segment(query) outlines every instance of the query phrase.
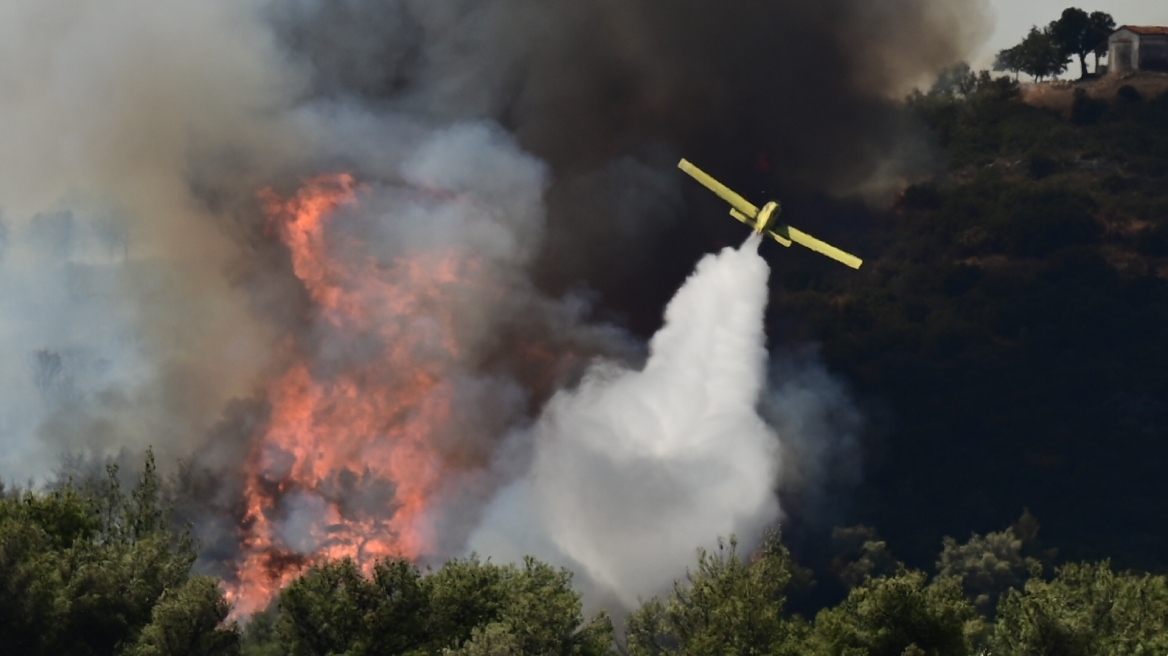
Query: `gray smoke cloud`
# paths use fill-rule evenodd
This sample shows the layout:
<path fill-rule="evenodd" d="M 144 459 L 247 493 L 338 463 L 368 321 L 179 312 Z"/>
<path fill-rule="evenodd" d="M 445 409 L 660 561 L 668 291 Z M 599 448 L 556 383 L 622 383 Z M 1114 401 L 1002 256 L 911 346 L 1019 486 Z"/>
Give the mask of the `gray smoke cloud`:
<path fill-rule="evenodd" d="M 759 412 L 782 438 L 782 468 L 780 486 L 788 502 L 797 504 L 802 515 L 826 525 L 843 519 L 848 492 L 862 481 L 862 458 L 861 437 L 866 427 L 865 417 L 856 405 L 845 383 L 826 370 L 813 346 L 804 346 L 798 349 L 781 351 L 773 356 L 770 363 L 767 388 L 760 401 Z"/>
<path fill-rule="evenodd" d="M 174 459 L 196 447 L 230 397 L 248 392 L 263 363 L 272 332 L 252 316 L 240 294 L 231 287 L 221 268 L 237 250 L 192 196 L 187 168 L 195 148 L 231 148 L 257 152 L 294 148 L 297 140 L 263 114 L 283 109 L 298 87 L 295 73 L 282 60 L 268 31 L 255 21 L 255 3 L 193 2 L 146 6 L 128 1 L 56 0 L 48 2 L 5 2 L 0 12 L 0 204 L 7 227 L 5 254 L 0 264 L 3 391 L 0 400 L 0 476 L 41 481 L 61 452 L 89 450 L 105 455 L 154 443 L 163 459 Z"/>
<path fill-rule="evenodd" d="M 13 0 L 0 10 L 0 478 L 43 480 L 64 451 L 107 457 L 153 445 L 163 463 L 190 456 L 185 485 L 205 492 L 192 509 L 212 567 L 236 559 L 244 463 L 271 422 L 266 387 L 296 360 L 307 362 L 318 382 L 386 351 L 396 341 L 328 326 L 294 271 L 288 249 L 272 237 L 257 191 L 267 186 L 286 198 L 314 174 L 346 170 L 363 184 L 357 205 L 339 210 L 327 232 L 330 253 L 369 260 L 387 277 L 402 254 L 458 251 L 485 263 L 481 274 L 448 290 L 453 307 L 422 308 L 409 323 L 382 307 L 369 310 L 385 334 L 412 336 L 451 312 L 461 350 L 455 359 L 423 352 L 460 411 L 436 440 L 438 457 L 457 472 L 435 491 L 435 557 L 463 552 L 484 515 L 505 514 L 512 501 L 532 504 L 537 516 L 515 548 L 562 554 L 623 603 L 688 563 L 694 547 L 730 530 L 751 534 L 776 516 L 773 439 L 754 411 L 765 359 L 755 348 L 760 326 L 723 327 L 743 336 L 719 364 L 744 375 L 732 398 L 738 423 L 681 434 L 661 423 L 634 432 L 644 450 L 629 462 L 647 473 L 660 455 L 665 496 L 647 498 L 620 516 L 632 523 L 691 504 L 702 511 L 680 540 L 626 529 L 627 543 L 606 554 L 592 533 L 618 501 L 608 495 L 585 507 L 571 494 L 587 471 L 614 482 L 604 493 L 622 495 L 629 471 L 608 452 L 639 410 L 611 408 L 616 387 L 652 406 L 684 397 L 718 407 L 723 392 L 655 371 L 685 372 L 696 354 L 671 350 L 664 336 L 722 330 L 716 309 L 703 319 L 696 290 L 731 260 L 765 280 L 752 253 L 710 260 L 673 303 L 695 316 L 669 318 L 642 370 L 643 346 L 619 329 L 595 320 L 596 301 L 655 272 L 654 238 L 684 221 L 685 208 L 675 164 L 679 153 L 734 173 L 767 152 L 774 184 L 795 190 L 855 190 L 896 172 L 911 129 L 889 98 L 968 52 L 985 26 L 982 2 L 828 0 L 821 2 L 426 0 L 182 0 L 154 6 L 126 0 Z M 852 424 L 790 418 L 847 412 L 848 401 L 827 376 L 797 374 L 802 386 L 762 397 L 764 410 L 809 485 L 840 470 L 835 454 L 850 450 Z M 319 547 L 312 532 L 338 504 L 361 516 L 390 513 L 392 487 L 354 472 L 328 489 L 297 489 L 273 518 L 289 551 Z M 726 468 L 692 476 L 694 452 L 671 439 L 707 444 L 717 430 L 741 432 L 742 447 L 718 454 Z M 640 579 L 624 569 L 655 548 L 671 550 Z M 746 495 L 729 499 L 745 481 L 717 476 L 740 464 L 752 473 Z M 600 426 L 615 442 L 589 442 L 587 425 Z M 574 477 L 564 463 L 579 458 L 591 463 Z M 597 356 L 611 363 L 580 379 Z"/>

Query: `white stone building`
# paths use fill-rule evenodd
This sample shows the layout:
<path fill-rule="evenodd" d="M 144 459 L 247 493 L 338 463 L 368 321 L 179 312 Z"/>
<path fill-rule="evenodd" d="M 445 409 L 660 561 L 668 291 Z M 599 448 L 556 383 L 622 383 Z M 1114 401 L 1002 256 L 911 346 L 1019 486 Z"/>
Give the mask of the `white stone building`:
<path fill-rule="evenodd" d="M 1114 73 L 1144 70 L 1168 70 L 1168 27 L 1150 26 L 1125 26 L 1116 30 L 1109 38 L 1108 49 L 1108 71 Z"/>

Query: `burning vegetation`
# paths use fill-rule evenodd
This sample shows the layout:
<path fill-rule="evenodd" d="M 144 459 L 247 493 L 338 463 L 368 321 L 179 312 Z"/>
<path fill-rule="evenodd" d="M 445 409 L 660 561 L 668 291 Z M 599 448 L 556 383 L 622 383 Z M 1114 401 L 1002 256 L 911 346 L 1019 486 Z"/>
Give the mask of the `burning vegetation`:
<path fill-rule="evenodd" d="M 294 272 L 312 300 L 310 320 L 328 333 L 327 340 L 361 345 L 360 352 L 322 363 L 313 351 L 320 346 L 290 336 L 283 345 L 289 365 L 269 386 L 265 395 L 271 407 L 268 423 L 254 440 L 247 461 L 241 562 L 229 595 L 241 614 L 264 608 L 279 589 L 314 565 L 348 557 L 368 572 L 377 559 L 395 557 L 415 560 L 436 550 L 432 512 L 443 478 L 468 465 L 466 454 L 443 451 L 439 438 L 456 419 L 453 369 L 464 354 L 454 320 L 460 291 L 473 284 L 477 293 L 489 293 L 472 281 L 483 279 L 473 257 L 452 251 L 411 254 L 386 263 L 350 244 L 343 244 L 344 232 L 328 230 L 339 209 L 359 203 L 361 190 L 349 173 L 314 177 L 287 200 L 269 189 L 261 192 L 270 232 L 289 248 Z"/>

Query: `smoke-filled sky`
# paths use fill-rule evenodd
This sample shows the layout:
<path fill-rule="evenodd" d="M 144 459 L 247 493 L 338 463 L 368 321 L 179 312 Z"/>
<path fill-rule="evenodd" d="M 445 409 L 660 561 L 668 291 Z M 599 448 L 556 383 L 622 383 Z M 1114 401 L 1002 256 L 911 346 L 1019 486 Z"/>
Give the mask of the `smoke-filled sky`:
<path fill-rule="evenodd" d="M 619 312 L 658 312 L 707 245 L 684 242 L 691 222 L 725 220 L 724 209 L 684 183 L 674 165 L 681 154 L 730 179 L 753 178 L 772 192 L 848 194 L 886 188 L 930 163 L 927 146 L 893 100 L 938 70 L 967 57 L 990 29 L 984 2 L 920 0 L 867 1 L 529 0 L 185 0 L 148 6 L 130 0 L 15 0 L 0 8 L 0 478 L 43 482 L 65 451 L 103 457 L 155 448 L 163 462 L 187 458 L 189 478 L 212 492 L 187 505 L 215 570 L 236 579 L 235 600 L 260 605 L 276 584 L 324 555 L 440 557 L 463 552 L 522 488 L 539 509 L 529 528 L 575 562 L 606 595 L 626 602 L 661 588 L 702 540 L 739 530 L 748 544 L 777 513 L 781 450 L 801 467 L 786 479 L 810 491 L 831 476 L 854 477 L 855 420 L 823 421 L 823 414 L 855 417 L 845 387 L 803 355 L 780 367 L 761 348 L 766 265 L 748 250 L 707 259 L 670 305 L 667 326 L 647 345 L 622 323 Z M 633 519 L 661 517 L 666 529 L 599 542 L 596 532 L 619 506 Z M 671 554 L 642 581 L 623 570 L 653 551 Z M 656 471 L 659 487 L 624 486 L 631 471 Z M 686 474 L 712 448 L 722 456 L 700 477 Z M 679 502 L 702 511 L 679 525 Z M 593 483 L 605 496 L 575 494 Z"/>

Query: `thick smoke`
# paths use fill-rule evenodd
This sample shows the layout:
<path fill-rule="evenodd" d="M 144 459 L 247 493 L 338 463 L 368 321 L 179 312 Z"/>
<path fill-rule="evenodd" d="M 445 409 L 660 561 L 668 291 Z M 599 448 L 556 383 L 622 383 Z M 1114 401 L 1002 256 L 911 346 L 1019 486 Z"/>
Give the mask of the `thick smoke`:
<path fill-rule="evenodd" d="M 229 398 L 247 391 L 264 361 L 271 332 L 251 316 L 242 297 L 223 274 L 223 265 L 237 250 L 193 199 L 187 170 L 198 150 L 235 149 L 269 161 L 270 148 L 295 150 L 298 139 L 269 120 L 300 89 L 267 30 L 254 20 L 255 3 L 227 1 L 144 4 L 127 0 L 18 1 L 0 3 L 0 209 L 7 236 L 0 268 L 0 360 L 4 377 L 0 403 L 0 476 L 41 481 L 62 452 L 89 450 L 104 454 L 155 445 L 164 461 L 183 455 L 199 444 Z"/>
<path fill-rule="evenodd" d="M 661 264 L 709 248 L 685 243 L 684 203 L 675 164 L 679 153 L 740 178 L 764 156 L 768 189 L 850 192 L 902 170 L 911 128 L 888 98 L 965 54 L 983 27 L 980 2 L 885 1 L 448 0 L 185 0 L 149 6 L 127 0 L 17 0 L 0 4 L 0 403 L 0 478 L 43 478 L 61 452 L 89 452 L 101 458 L 154 445 L 162 462 L 190 455 L 183 485 L 206 492 L 188 504 L 211 561 L 237 559 L 246 461 L 282 454 L 254 447 L 273 425 L 271 386 L 300 362 L 324 386 L 449 318 L 460 347 L 455 358 L 418 347 L 457 411 L 434 437 L 434 460 L 453 474 L 433 491 L 434 558 L 462 552 L 468 545 L 560 555 L 621 601 L 657 588 L 690 560 L 694 547 L 733 530 L 751 536 L 777 513 L 775 441 L 754 410 L 766 369 L 760 322 L 767 270 L 752 248 L 706 260 L 674 301 L 642 370 L 637 341 L 594 317 L 613 298 L 653 315 L 666 299 L 650 281 L 679 269 Z M 368 308 L 377 330 L 347 332 L 328 322 L 265 212 L 259 190 L 287 199 L 316 174 L 349 171 L 361 185 L 356 204 L 338 210 L 325 235 L 330 254 L 373 266 L 375 281 L 397 284 L 397 264 L 405 255 L 456 252 L 484 267 L 405 320 L 384 306 Z M 387 513 L 394 488 L 376 480 L 355 488 L 340 474 L 332 491 L 295 488 L 272 517 L 287 550 L 319 548 L 313 527 L 330 520 L 334 501 L 362 517 Z M 786 420 L 779 435 L 827 426 L 830 438 L 789 438 L 810 479 L 839 451 L 832 423 Z M 809 376 L 800 392 L 766 397 L 765 410 L 788 418 L 807 408 L 849 408 L 817 395 L 832 382 Z M 658 243 L 664 233 L 683 245 L 676 257 Z M 534 513 L 531 523 L 513 523 L 524 506 Z M 360 285 L 341 280 L 336 287 L 360 295 Z M 280 483 L 281 473 L 269 469 L 261 483 Z"/>
<path fill-rule="evenodd" d="M 988 33 L 987 3 L 961 0 L 825 0 L 811 3 L 792 0 L 590 0 L 466 0 L 438 3 L 422 0 L 317 2 L 279 4 L 272 12 L 282 40 L 309 64 L 312 93 L 324 97 L 359 98 L 442 119 L 491 118 L 516 134 L 521 146 L 548 162 L 556 179 L 550 194 L 550 232 L 538 272 L 547 284 L 569 284 L 583 274 L 608 293 L 655 273 L 657 257 L 645 264 L 643 255 L 664 223 L 678 215 L 660 210 L 676 203 L 672 167 L 680 153 L 715 170 L 748 176 L 762 157 L 766 162 L 765 187 L 785 192 L 866 190 L 898 178 L 920 165 L 924 150 L 903 114 L 890 101 L 942 68 L 957 61 Z M 646 202 L 617 203 L 581 218 L 581 207 L 597 207 L 598 199 L 637 197 Z M 641 173 L 612 175 L 615 161 L 637 161 Z"/>
<path fill-rule="evenodd" d="M 641 370 L 631 370 L 619 363 L 603 362 L 594 365 L 577 388 L 555 395 L 527 436 L 534 454 L 528 473 L 496 499 L 470 546 L 485 553 L 515 558 L 532 552 L 570 566 L 603 595 L 612 595 L 628 609 L 640 598 L 666 591 L 696 548 L 720 536 L 738 534 L 750 546 L 765 526 L 777 520 L 778 439 L 756 411 L 765 376 L 766 356 L 762 327 L 769 269 L 757 252 L 759 239 L 753 236 L 744 246 L 704 258 L 667 307 L 664 325 L 651 341 L 649 359 Z"/>

